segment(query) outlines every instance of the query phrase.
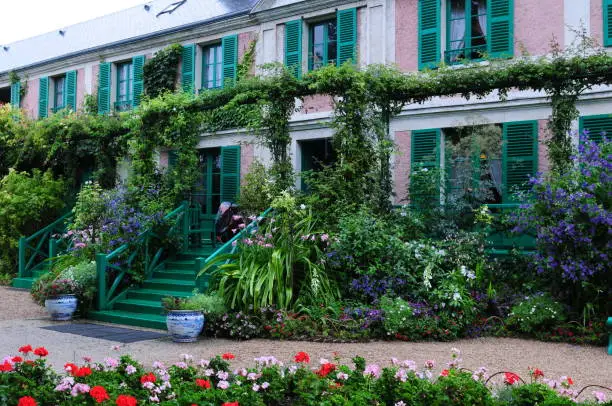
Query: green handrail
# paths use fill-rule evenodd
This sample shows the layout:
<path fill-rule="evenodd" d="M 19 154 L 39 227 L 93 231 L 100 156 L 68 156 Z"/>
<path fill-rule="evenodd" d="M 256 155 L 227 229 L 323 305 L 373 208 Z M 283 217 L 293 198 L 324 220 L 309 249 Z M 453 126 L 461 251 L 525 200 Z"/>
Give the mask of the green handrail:
<path fill-rule="evenodd" d="M 124 244 L 108 254 L 100 253 L 96 254 L 97 285 L 96 310 L 107 310 L 127 292 L 127 288 L 116 294 L 127 273 L 140 257 L 143 261 L 145 279 L 151 276 L 154 271 L 161 265 L 160 261 L 164 252 L 164 247 L 159 247 L 153 253 L 150 244 L 151 238 L 162 238 L 149 228 L 138 236 L 134 245 Z M 167 236 L 178 234 L 182 236 L 184 246 L 189 234 L 189 222 L 188 213 L 189 207 L 187 202 L 184 202 L 177 208 L 163 217 L 165 221 L 176 220 L 167 232 Z M 116 271 L 116 275 L 110 284 L 107 275 L 110 270 Z M 128 252 L 130 248 L 133 248 L 125 260 L 121 260 L 122 255 Z"/>
<path fill-rule="evenodd" d="M 66 228 L 66 223 L 72 216 L 72 212 L 69 211 L 50 224 L 34 233 L 28 237 L 20 237 L 18 245 L 18 277 L 32 277 L 32 271 L 45 263 L 49 263 L 53 258 L 66 251 L 70 248 L 71 240 L 63 235 Z M 60 234 L 59 238 L 54 237 L 55 234 Z"/>
<path fill-rule="evenodd" d="M 237 242 L 259 225 L 260 222 L 267 217 L 272 210 L 272 208 L 268 208 L 250 223 L 242 230 L 216 250 L 206 258 L 200 258 L 196 259 L 196 272 L 198 272 L 198 286 L 201 292 L 204 287 L 208 285 L 210 278 L 212 272 L 201 273 L 208 263 L 210 263 L 218 257 L 225 254 L 232 254 L 236 253 L 238 247 Z"/>

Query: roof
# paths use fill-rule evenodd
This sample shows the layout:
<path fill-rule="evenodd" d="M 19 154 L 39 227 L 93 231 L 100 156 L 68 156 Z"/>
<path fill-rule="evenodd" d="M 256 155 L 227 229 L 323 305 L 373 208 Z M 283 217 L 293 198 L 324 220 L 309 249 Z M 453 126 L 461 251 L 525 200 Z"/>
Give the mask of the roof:
<path fill-rule="evenodd" d="M 67 27 L 58 27 L 58 30 L 9 44 L 4 44 L 0 49 L 0 73 L 42 63 L 66 56 L 112 44 L 132 40 L 199 23 L 204 23 L 250 12 L 259 0 L 187 0 L 170 13 L 158 14 L 173 3 L 181 3 L 181 0 L 152 0 L 147 3 Z"/>

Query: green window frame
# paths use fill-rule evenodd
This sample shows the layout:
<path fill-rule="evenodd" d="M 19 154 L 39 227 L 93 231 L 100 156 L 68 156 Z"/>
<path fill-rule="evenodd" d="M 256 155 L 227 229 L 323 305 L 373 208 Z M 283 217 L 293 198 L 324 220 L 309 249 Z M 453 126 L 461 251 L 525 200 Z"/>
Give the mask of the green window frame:
<path fill-rule="evenodd" d="M 338 53 L 338 27 L 336 18 L 330 19 L 310 24 L 309 28 L 308 71 L 312 71 L 329 64 L 336 64 Z M 315 63 L 315 58 L 317 59 Z"/>
<path fill-rule="evenodd" d="M 56 112 L 66 107 L 66 75 L 62 75 L 53 78 L 53 112 Z"/>
<path fill-rule="evenodd" d="M 488 40 L 487 35 L 489 28 L 489 18 L 488 11 L 490 1 L 486 0 L 478 0 L 485 8 L 480 8 L 473 4 L 473 0 L 447 0 L 446 5 L 446 41 L 445 62 L 448 64 L 457 64 L 467 60 L 477 61 L 483 59 L 484 55 L 488 49 Z M 463 34 L 463 38 L 452 38 L 455 25 L 464 24 Z M 455 8 L 452 6 L 459 6 L 463 5 L 464 14 L 457 17 L 454 13 Z M 477 23 L 480 28 L 480 32 L 474 32 Z M 460 30 L 456 30 L 458 34 Z"/>
<path fill-rule="evenodd" d="M 133 99 L 133 89 L 134 73 L 132 60 L 128 62 L 125 62 L 116 64 L 116 76 L 117 80 L 116 89 L 116 99 L 114 106 L 116 111 L 126 111 L 132 109 Z"/>
<path fill-rule="evenodd" d="M 202 64 L 202 77 L 201 88 L 202 90 L 211 89 L 215 89 L 223 87 L 223 48 L 221 43 L 217 43 L 203 47 Z"/>

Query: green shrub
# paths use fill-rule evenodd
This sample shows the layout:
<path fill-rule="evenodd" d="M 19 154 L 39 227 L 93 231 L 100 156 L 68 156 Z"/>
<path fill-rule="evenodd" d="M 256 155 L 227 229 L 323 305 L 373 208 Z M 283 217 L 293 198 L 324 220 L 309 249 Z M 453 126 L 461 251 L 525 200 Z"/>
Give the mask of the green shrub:
<path fill-rule="evenodd" d="M 249 171 L 244 178 L 244 184 L 241 185 L 239 203 L 240 209 L 246 213 L 251 214 L 258 215 L 269 207 L 272 201 L 274 184 L 270 174 L 266 167 L 260 161 L 254 161 L 249 167 Z"/>
<path fill-rule="evenodd" d="M 14 275 L 17 270 L 17 259 L 18 241 L 21 236 L 28 236 L 56 219 L 65 205 L 64 200 L 66 192 L 65 182 L 61 179 L 54 179 L 50 171 L 44 172 L 34 170 L 32 174 L 10 170 L 8 174 L 0 180 L 0 274 L 4 273 Z"/>
<path fill-rule="evenodd" d="M 507 323 L 521 332 L 526 333 L 533 333 L 541 330 L 545 330 L 562 322 L 566 319 L 565 311 L 563 305 L 555 301 L 548 294 L 543 294 L 530 297 L 513 306 L 508 318 Z"/>

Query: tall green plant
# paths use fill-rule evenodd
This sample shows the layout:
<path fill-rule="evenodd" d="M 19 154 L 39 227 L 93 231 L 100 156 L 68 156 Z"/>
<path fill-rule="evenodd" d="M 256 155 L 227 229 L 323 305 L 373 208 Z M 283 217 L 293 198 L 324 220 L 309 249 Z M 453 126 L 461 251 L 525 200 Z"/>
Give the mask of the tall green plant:
<path fill-rule="evenodd" d="M 317 231 L 315 220 L 310 210 L 296 207 L 296 200 L 286 192 L 272 202 L 275 214 L 267 224 L 260 227 L 256 234 L 246 236 L 239 241 L 237 254 L 223 255 L 207 265 L 200 274 L 214 270 L 218 291 L 230 308 L 245 310 L 273 305 L 282 309 L 293 309 L 299 304 L 327 303 L 335 299 L 338 294 L 333 282 L 326 273 L 322 259 L 324 255 L 323 250 L 327 244 L 328 236 Z"/>

